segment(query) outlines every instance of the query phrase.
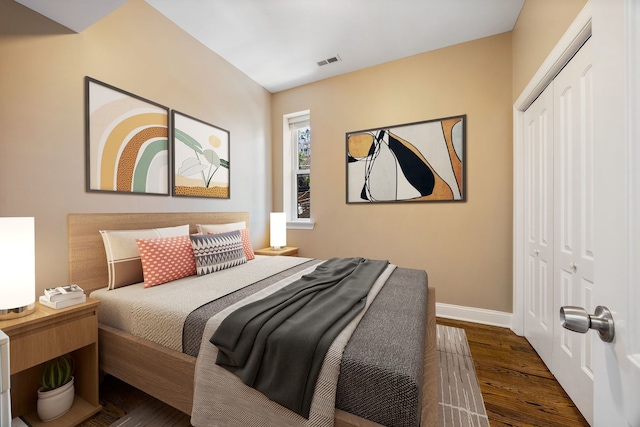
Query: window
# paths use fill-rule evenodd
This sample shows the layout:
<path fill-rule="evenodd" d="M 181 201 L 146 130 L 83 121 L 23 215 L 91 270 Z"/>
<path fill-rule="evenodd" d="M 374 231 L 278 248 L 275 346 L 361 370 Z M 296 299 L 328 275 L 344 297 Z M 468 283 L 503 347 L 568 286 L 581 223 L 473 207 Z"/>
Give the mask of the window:
<path fill-rule="evenodd" d="M 283 122 L 284 127 L 283 132 L 283 201 L 289 227 L 308 228 L 311 224 L 311 142 L 310 111 L 301 112 L 285 115 Z"/>

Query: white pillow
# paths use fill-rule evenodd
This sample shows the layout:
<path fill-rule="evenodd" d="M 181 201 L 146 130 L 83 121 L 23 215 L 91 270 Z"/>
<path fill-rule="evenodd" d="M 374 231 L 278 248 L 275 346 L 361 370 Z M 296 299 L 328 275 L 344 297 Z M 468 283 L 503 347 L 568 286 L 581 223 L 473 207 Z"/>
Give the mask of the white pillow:
<path fill-rule="evenodd" d="M 212 233 L 219 233 L 231 231 L 239 230 L 247 228 L 245 220 L 240 222 L 220 224 L 196 224 L 197 229 L 199 233 L 203 234 Z"/>
<path fill-rule="evenodd" d="M 108 290 L 114 289 L 132 284 L 143 282 L 143 271 L 136 239 L 147 239 L 163 237 L 175 237 L 189 235 L 189 224 L 181 226 L 138 230 L 100 230 L 104 243 L 107 261 L 109 276 Z"/>

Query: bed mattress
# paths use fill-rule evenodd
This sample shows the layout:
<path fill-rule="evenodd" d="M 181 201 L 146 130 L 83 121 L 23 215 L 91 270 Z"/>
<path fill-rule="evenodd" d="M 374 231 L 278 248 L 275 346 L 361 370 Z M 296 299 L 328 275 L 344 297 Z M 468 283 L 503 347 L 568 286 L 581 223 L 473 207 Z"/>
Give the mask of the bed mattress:
<path fill-rule="evenodd" d="M 425 335 L 427 296 L 427 274 L 421 270 L 396 268 L 360 322 L 344 351 L 336 393 L 336 408 L 387 426 L 418 426 L 420 417 L 420 389 Z M 101 300 L 99 322 L 196 357 L 202 341 L 202 333 L 209 318 L 232 304 L 293 274 L 322 261 L 289 257 L 258 257 L 247 264 L 200 277 L 193 276 L 163 285 L 145 289 L 139 284 L 108 291 L 104 289 L 92 292 L 91 296 Z M 203 291 L 203 289 L 222 288 L 229 282 L 234 282 L 239 289 L 227 294 L 223 291 Z M 203 292 L 211 292 L 211 300 L 202 303 L 192 295 L 197 294 L 201 296 Z"/>

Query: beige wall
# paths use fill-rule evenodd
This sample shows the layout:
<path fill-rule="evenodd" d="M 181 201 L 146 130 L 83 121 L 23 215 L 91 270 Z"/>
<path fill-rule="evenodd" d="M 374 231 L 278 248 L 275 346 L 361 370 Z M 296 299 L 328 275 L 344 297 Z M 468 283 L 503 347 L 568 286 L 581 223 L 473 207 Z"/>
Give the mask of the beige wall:
<path fill-rule="evenodd" d="M 67 261 L 66 216 L 71 212 L 250 211 L 254 244 L 261 246 L 267 241 L 267 213 L 271 207 L 270 171 L 270 108 L 271 94 L 179 29 L 142 0 L 133 0 L 78 35 L 11 0 L 0 0 L 0 216 L 36 216 L 36 277 L 39 295 L 45 287 L 63 284 L 68 280 Z M 229 130 L 231 137 L 231 200 L 85 193 L 84 129 L 84 79 L 86 75 Z"/>
<path fill-rule="evenodd" d="M 289 230 L 287 243 L 300 247 L 300 255 L 322 258 L 334 256 L 363 256 L 388 260 L 401 266 L 424 269 L 428 272 L 430 284 L 436 287 L 438 302 L 511 312 L 512 298 L 512 204 L 511 33 L 507 33 L 399 60 L 275 94 L 272 103 L 274 193 L 274 207 L 281 207 L 281 161 L 282 115 L 310 108 L 312 133 L 312 216 L 316 224 L 314 230 Z M 345 200 L 345 132 L 450 116 L 467 113 L 466 171 L 468 200 L 463 203 L 409 203 L 366 205 L 346 205 Z"/>
<path fill-rule="evenodd" d="M 513 30 L 513 101 L 515 101 L 559 40 L 585 5 L 588 0 L 526 0 Z"/>

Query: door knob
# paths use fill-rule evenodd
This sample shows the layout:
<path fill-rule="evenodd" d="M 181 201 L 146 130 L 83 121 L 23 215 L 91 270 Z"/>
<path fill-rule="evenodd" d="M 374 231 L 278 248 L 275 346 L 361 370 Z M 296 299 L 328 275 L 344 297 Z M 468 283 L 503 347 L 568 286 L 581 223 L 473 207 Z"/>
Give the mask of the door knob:
<path fill-rule="evenodd" d="M 593 329 L 597 330 L 601 339 L 605 342 L 612 342 L 614 338 L 615 334 L 613 317 L 608 309 L 602 306 L 597 306 L 594 315 L 589 315 L 585 309 L 581 307 L 571 306 L 565 306 L 560 308 L 560 318 L 562 327 L 575 332 L 586 333 L 589 329 Z"/>

